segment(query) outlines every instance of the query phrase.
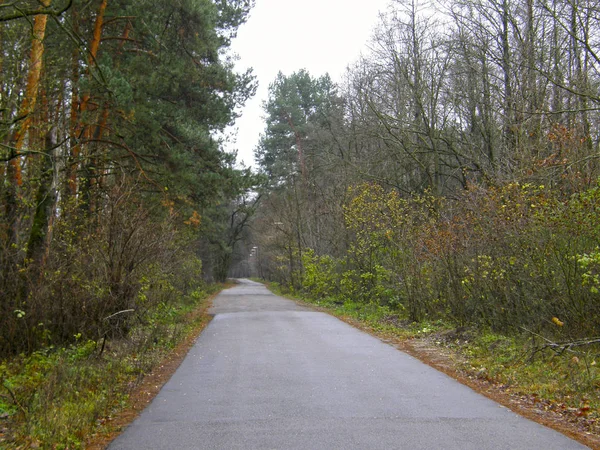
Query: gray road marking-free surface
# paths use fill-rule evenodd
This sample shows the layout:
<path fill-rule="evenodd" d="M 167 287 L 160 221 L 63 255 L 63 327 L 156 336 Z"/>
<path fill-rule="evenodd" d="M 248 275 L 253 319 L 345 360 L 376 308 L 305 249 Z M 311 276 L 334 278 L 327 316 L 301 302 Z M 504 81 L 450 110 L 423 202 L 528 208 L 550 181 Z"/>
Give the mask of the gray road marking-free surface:
<path fill-rule="evenodd" d="M 462 449 L 581 449 L 585 447 L 556 432 L 521 417 L 413 358 L 327 314 L 315 312 L 272 294 L 263 286 L 248 280 L 240 280 L 240 285 L 222 292 L 215 300 L 212 310 L 215 317 L 201 335 L 180 367 L 154 400 L 133 424 L 110 445 L 109 449 L 307 449 Z"/>

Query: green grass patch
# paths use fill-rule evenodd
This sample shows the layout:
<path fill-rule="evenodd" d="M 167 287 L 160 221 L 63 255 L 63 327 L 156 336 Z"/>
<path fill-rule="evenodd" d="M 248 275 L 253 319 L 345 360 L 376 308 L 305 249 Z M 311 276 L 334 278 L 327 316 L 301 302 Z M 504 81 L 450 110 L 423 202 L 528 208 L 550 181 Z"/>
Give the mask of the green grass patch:
<path fill-rule="evenodd" d="M 12 449 L 33 447 L 47 449 L 74 449 L 83 448 L 86 438 L 97 430 L 103 420 L 127 406 L 129 394 L 142 378 L 161 362 L 171 349 L 192 331 L 202 317 L 191 313 L 200 307 L 209 295 L 223 286 L 203 286 L 192 291 L 175 302 L 159 304 L 146 312 L 137 325 L 132 328 L 126 339 L 77 342 L 67 348 L 57 348 L 49 347 L 27 356 L 23 355 L 0 363 L 0 448 Z"/>
<path fill-rule="evenodd" d="M 473 341 L 463 346 L 459 351 L 468 357 L 469 370 L 493 381 L 502 384 L 514 392 L 532 395 L 557 403 L 564 408 L 584 409 L 580 412 L 585 415 L 590 414 L 596 416 L 600 408 L 600 371 L 598 365 L 598 356 L 600 349 L 592 346 L 580 351 L 554 351 L 549 348 L 539 351 L 541 343 L 533 341 L 530 336 L 525 335 L 509 337 L 485 332 L 480 332 Z"/>

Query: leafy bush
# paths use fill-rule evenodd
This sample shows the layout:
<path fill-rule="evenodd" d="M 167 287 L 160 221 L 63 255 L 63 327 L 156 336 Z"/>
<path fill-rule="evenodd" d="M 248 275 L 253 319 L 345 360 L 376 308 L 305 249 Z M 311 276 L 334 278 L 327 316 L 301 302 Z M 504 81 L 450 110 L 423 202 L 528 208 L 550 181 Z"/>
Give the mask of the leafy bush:
<path fill-rule="evenodd" d="M 312 299 L 334 298 L 339 304 L 348 300 L 390 306 L 413 321 L 438 318 L 451 319 L 458 325 L 477 325 L 501 332 L 520 332 L 522 327 L 552 334 L 559 332 L 552 317 L 568 324 L 572 337 L 594 333 L 600 325 L 599 281 L 600 259 L 598 250 L 600 242 L 600 188 L 594 187 L 566 198 L 542 185 L 512 182 L 502 186 L 486 188 L 474 185 L 454 199 L 436 198 L 426 193 L 402 199 L 397 192 L 372 183 L 352 187 L 345 210 L 346 229 L 351 237 L 345 259 L 335 259 L 326 255 L 317 255 L 309 249 L 303 251 L 302 289 Z"/>
<path fill-rule="evenodd" d="M 100 223 L 82 213 L 81 204 L 72 199 L 67 199 L 62 206 L 62 215 L 55 220 L 46 256 L 42 260 L 25 259 L 11 279 L 0 280 L 5 294 L 0 305 L 0 356 L 34 351 L 42 346 L 71 344 L 77 334 L 85 339 L 98 340 L 105 336 L 122 337 L 156 305 L 169 303 L 197 284 L 202 278 L 202 263 L 188 249 L 193 235 L 187 238 L 169 205 L 157 204 L 153 207 L 136 192 L 135 186 L 117 185 L 106 193 L 102 207 L 109 220 Z"/>
<path fill-rule="evenodd" d="M 303 253 L 302 258 L 303 267 L 304 269 L 302 283 L 303 290 L 309 293 L 314 299 L 319 299 L 332 296 L 339 291 L 336 270 L 336 262 L 332 257 L 327 255 L 323 256 L 319 256 L 315 255 L 314 251 L 309 249 Z"/>

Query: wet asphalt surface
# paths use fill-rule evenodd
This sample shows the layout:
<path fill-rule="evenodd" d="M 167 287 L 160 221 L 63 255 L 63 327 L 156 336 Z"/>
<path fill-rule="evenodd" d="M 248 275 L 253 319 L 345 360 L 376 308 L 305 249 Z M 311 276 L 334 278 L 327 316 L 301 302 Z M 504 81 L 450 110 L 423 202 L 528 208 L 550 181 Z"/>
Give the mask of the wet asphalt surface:
<path fill-rule="evenodd" d="M 552 430 L 521 417 L 391 346 L 327 314 L 313 311 L 270 293 L 263 285 L 247 280 L 240 280 L 240 285 L 224 291 L 214 300 L 212 311 L 214 318 L 198 339 L 180 367 L 154 400 L 134 422 L 110 445 L 109 449 L 341 449 L 580 449 L 585 447 Z"/>

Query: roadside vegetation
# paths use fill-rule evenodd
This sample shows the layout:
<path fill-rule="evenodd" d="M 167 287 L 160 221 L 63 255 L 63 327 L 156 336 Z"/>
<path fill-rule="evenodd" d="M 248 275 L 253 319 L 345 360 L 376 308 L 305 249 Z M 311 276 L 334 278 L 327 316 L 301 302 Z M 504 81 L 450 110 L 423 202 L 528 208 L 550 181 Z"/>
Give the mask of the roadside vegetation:
<path fill-rule="evenodd" d="M 168 302 L 164 299 L 148 308 L 131 326 L 126 336 L 91 340 L 76 336 L 74 342 L 66 347 L 49 346 L 5 361 L 0 365 L 0 379 L 2 383 L 0 395 L 0 448 L 25 448 L 70 449 L 85 448 L 92 435 L 105 433 L 116 415 L 130 406 L 129 396 L 149 373 L 156 369 L 177 345 L 191 333 L 196 334 L 208 321 L 205 313 L 209 295 L 221 289 L 220 285 L 195 284 L 185 294 L 171 285 L 165 284 L 161 289 L 171 297 Z"/>

